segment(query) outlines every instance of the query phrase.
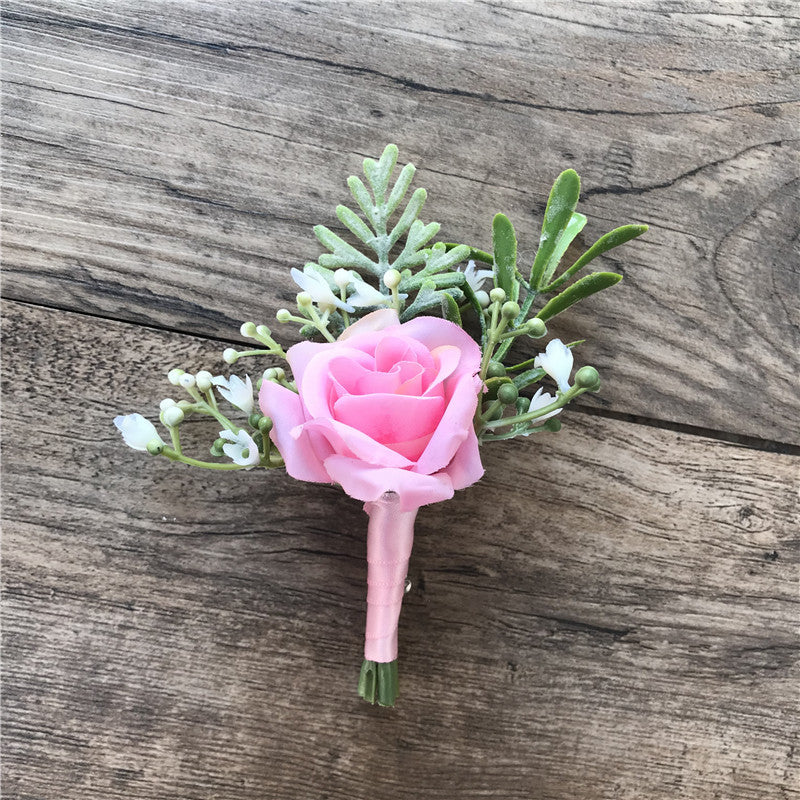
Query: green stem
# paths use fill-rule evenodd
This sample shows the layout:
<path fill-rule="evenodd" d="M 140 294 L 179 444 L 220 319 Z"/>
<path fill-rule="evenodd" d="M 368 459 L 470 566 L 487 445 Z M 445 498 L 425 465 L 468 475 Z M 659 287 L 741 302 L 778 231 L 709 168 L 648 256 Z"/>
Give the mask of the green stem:
<path fill-rule="evenodd" d="M 339 309 L 341 315 L 343 319 L 345 329 L 351 325 L 349 313 L 343 309 Z M 347 287 L 346 285 L 340 288 L 340 298 L 344 304 L 347 302 Z"/>
<path fill-rule="evenodd" d="M 207 469 L 227 471 L 244 469 L 247 467 L 232 463 L 217 463 L 201 461 L 184 455 L 169 448 L 165 447 L 162 451 L 162 455 L 166 456 L 168 459 Z"/>
<path fill-rule="evenodd" d="M 384 663 L 372 661 L 365 659 L 362 664 L 358 685 L 358 693 L 363 699 L 372 704 L 377 702 L 380 706 L 391 707 L 395 705 L 398 695 L 398 664 L 396 658 L 393 662 Z"/>
<path fill-rule="evenodd" d="M 480 437 L 481 442 L 487 442 L 505 440 L 515 438 L 521 434 L 516 431 L 510 431 L 502 434 L 485 434 Z M 526 434 L 538 432 L 546 430 L 546 426 L 540 426 L 529 429 L 525 432 Z"/>
<path fill-rule="evenodd" d="M 216 400 L 213 405 L 204 400 L 197 388 L 185 389 L 196 402 L 196 411 L 213 416 L 221 425 L 235 434 L 238 434 L 240 429 L 219 411 L 216 405 Z"/>
<path fill-rule="evenodd" d="M 548 414 L 564 406 L 574 398 L 588 390 L 574 385 L 566 392 L 559 395 L 555 401 L 543 407 L 527 413 L 510 417 L 501 418 L 497 420 L 484 423 L 484 428 L 499 428 L 531 421 Z"/>
<path fill-rule="evenodd" d="M 515 321 L 515 325 L 520 325 L 525 321 L 527 316 L 534 301 L 538 294 L 538 292 L 530 288 L 528 293 L 521 307 L 520 312 Z M 513 338 L 509 338 L 501 344 L 497 352 L 496 358 L 501 361 L 510 348 L 513 343 Z"/>
<path fill-rule="evenodd" d="M 495 399 L 483 413 L 480 418 L 484 423 L 491 418 L 495 411 L 503 405 L 499 399 Z"/>

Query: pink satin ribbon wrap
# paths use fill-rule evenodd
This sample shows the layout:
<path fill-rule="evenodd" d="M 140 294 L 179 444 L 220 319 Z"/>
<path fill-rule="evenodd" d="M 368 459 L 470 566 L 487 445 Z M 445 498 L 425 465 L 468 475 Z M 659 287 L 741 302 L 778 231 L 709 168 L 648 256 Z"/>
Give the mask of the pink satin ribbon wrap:
<path fill-rule="evenodd" d="M 401 512 L 399 495 L 393 492 L 386 492 L 378 500 L 365 503 L 364 508 L 369 516 L 367 539 L 368 582 L 367 603 L 367 616 L 364 655 L 365 659 L 381 663 L 387 663 L 396 660 L 398 652 L 398 624 L 413 541 L 414 524 L 418 508 Z"/>

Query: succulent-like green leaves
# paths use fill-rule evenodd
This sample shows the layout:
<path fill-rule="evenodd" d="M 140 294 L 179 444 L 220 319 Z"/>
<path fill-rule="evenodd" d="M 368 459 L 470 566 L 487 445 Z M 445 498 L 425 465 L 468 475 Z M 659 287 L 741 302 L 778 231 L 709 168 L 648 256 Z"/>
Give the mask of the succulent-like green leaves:
<path fill-rule="evenodd" d="M 517 241 L 513 225 L 505 215 L 498 213 L 493 220 L 493 269 L 495 286 L 504 290 L 507 298 L 517 301 L 519 294 L 519 287 L 516 280 L 517 248 Z"/>
<path fill-rule="evenodd" d="M 543 278 L 548 272 L 552 274 L 558 261 L 551 263 L 558 250 L 560 240 L 570 223 L 580 195 L 580 179 L 574 170 L 568 169 L 561 173 L 554 183 L 550 193 L 543 221 L 539 246 L 532 269 L 529 286 L 533 290 L 539 290 L 543 285 Z"/>
<path fill-rule="evenodd" d="M 625 225 L 611 231 L 601 237 L 558 278 L 546 287 L 545 291 L 551 291 L 562 285 L 566 280 L 601 254 L 611 249 L 627 242 L 645 233 L 648 229 L 648 225 Z"/>
<path fill-rule="evenodd" d="M 548 302 L 535 316 L 545 321 L 560 313 L 575 303 L 597 292 L 616 284 L 623 278 L 620 274 L 607 272 L 596 272 L 586 276 L 577 281 Z"/>
<path fill-rule="evenodd" d="M 570 220 L 558 239 L 556 246 L 546 265 L 544 273 L 541 279 L 541 284 L 546 286 L 550 281 L 561 260 L 566 252 L 569 246 L 575 238 L 582 230 L 588 219 L 582 214 L 575 212 L 571 216 Z"/>
<path fill-rule="evenodd" d="M 458 305 L 452 295 L 446 292 L 442 292 L 440 296 L 442 316 L 449 321 L 461 327 L 462 323 L 461 316 Z"/>

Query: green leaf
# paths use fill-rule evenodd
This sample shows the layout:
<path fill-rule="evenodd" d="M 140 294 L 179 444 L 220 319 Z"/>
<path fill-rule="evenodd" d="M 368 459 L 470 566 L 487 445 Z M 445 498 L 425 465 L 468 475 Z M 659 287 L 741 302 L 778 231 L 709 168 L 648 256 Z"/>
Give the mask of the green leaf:
<path fill-rule="evenodd" d="M 515 288 L 518 296 L 518 286 L 515 279 L 517 252 L 517 242 L 513 225 L 505 215 L 499 213 L 494 216 L 492 229 L 493 233 L 493 265 L 495 286 L 503 289 L 508 299 L 515 300 Z"/>
<path fill-rule="evenodd" d="M 543 221 L 539 247 L 533 264 L 530 281 L 530 287 L 537 290 L 541 287 L 544 274 L 557 247 L 561 236 L 569 224 L 578 201 L 580 192 L 580 179 L 574 170 L 569 169 L 561 173 L 554 183 L 550 193 Z"/>
<path fill-rule="evenodd" d="M 620 274 L 607 272 L 596 272 L 586 276 L 577 281 L 548 302 L 535 316 L 545 321 L 560 313 L 575 303 L 593 294 L 616 284 L 623 278 Z"/>
<path fill-rule="evenodd" d="M 364 183 L 356 176 L 350 176 L 347 181 L 348 187 L 353 197 L 361 209 L 370 221 L 374 223 L 374 215 L 375 209 L 374 204 Z"/>
<path fill-rule="evenodd" d="M 540 368 L 533 368 L 513 377 L 512 380 L 517 389 L 521 389 L 525 388 L 529 385 L 538 381 L 546 374 L 544 370 Z"/>
<path fill-rule="evenodd" d="M 545 271 L 541 280 L 542 284 L 546 284 L 551 280 L 553 275 L 570 244 L 585 226 L 587 219 L 583 214 L 575 212 L 571 215 L 570 221 L 560 236 L 557 244 L 545 267 Z"/>
<path fill-rule="evenodd" d="M 448 251 L 443 243 L 437 243 L 426 253 L 425 266 L 421 273 L 427 275 L 447 270 L 466 259 L 468 254 L 468 248 L 462 245 Z"/>
<path fill-rule="evenodd" d="M 402 280 L 398 287 L 398 291 L 403 292 L 413 292 L 427 285 L 435 289 L 447 289 L 456 287 L 460 288 L 467 285 L 464 273 L 460 272 L 450 272 L 443 274 L 425 275 L 421 272 L 416 275 L 410 276 Z"/>
<path fill-rule="evenodd" d="M 391 248 L 398 240 L 411 226 L 419 214 L 427 198 L 427 191 L 423 188 L 418 188 L 413 194 L 409 202 L 399 220 L 389 235 L 389 244 Z"/>
<path fill-rule="evenodd" d="M 647 225 L 625 225 L 611 231 L 600 238 L 571 266 L 551 284 L 545 290 L 551 291 L 559 287 L 571 276 L 598 256 L 643 234 L 649 229 Z"/>
<path fill-rule="evenodd" d="M 459 308 L 453 297 L 448 292 L 443 292 L 441 295 L 442 317 L 462 328 L 462 322 Z"/>
<path fill-rule="evenodd" d="M 363 165 L 364 172 L 373 190 L 375 199 L 378 204 L 383 203 L 390 176 L 396 164 L 398 156 L 398 148 L 393 144 L 389 144 L 385 148 L 381 157 L 378 162 L 368 158 L 364 160 Z"/>
<path fill-rule="evenodd" d="M 369 244 L 376 237 L 373 233 L 360 217 L 347 207 L 343 205 L 336 206 L 336 214 L 339 219 L 354 235 L 366 244 Z"/>
<path fill-rule="evenodd" d="M 413 318 L 439 306 L 442 302 L 442 296 L 445 292 L 438 289 L 435 278 L 428 278 L 422 284 L 417 295 L 412 303 L 403 312 L 400 317 L 401 322 L 405 322 Z M 464 293 L 459 289 L 452 286 L 446 293 L 452 295 L 454 301 L 458 304 L 464 299 Z"/>
<path fill-rule="evenodd" d="M 323 225 L 316 225 L 313 230 L 320 242 L 332 252 L 332 254 L 321 254 L 318 259 L 319 264 L 330 269 L 345 268 L 358 268 L 367 270 L 376 274 L 380 274 L 377 265 L 361 252 L 357 250 Z"/>
<path fill-rule="evenodd" d="M 402 169 L 398 178 L 386 203 L 386 213 L 388 218 L 402 200 L 406 193 L 412 181 L 416 171 L 413 164 L 408 164 Z"/>
<path fill-rule="evenodd" d="M 467 246 L 454 243 L 444 243 L 447 250 L 449 251 L 457 247 L 468 247 L 469 252 L 467 257 L 464 260 L 470 259 L 493 265 L 494 261 L 493 255 L 477 248 Z"/>

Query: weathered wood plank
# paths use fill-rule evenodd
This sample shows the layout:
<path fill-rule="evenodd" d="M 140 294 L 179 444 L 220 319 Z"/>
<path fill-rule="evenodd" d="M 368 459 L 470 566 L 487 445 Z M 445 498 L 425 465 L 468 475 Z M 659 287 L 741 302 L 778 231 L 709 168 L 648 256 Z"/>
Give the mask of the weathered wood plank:
<path fill-rule="evenodd" d="M 6 353 L 3 490 L 5 495 L 4 797 L 19 799 L 115 798 L 248 800 L 267 797 L 476 798 L 738 800 L 798 797 L 796 748 L 798 659 L 796 570 L 799 557 L 796 459 L 572 412 L 560 434 L 486 449 L 487 478 L 452 501 L 421 511 L 401 631 L 401 702 L 395 711 L 367 707 L 355 695 L 364 611 L 365 514 L 335 488 L 298 484 L 279 474 L 211 475 L 171 466 L 125 449 L 109 422 L 113 413 L 156 403 L 171 387 L 151 370 L 216 364 L 214 342 L 7 302 L 3 316 Z"/>
<path fill-rule="evenodd" d="M 332 206 L 345 198 L 343 178 L 392 139 L 421 167 L 420 181 L 432 191 L 427 216 L 447 221 L 446 236 L 487 244 L 490 214 L 501 208 L 515 219 L 530 257 L 545 194 L 557 171 L 571 165 L 584 176 L 584 209 L 591 217 L 582 244 L 623 221 L 647 221 L 651 233 L 605 263 L 626 273 L 626 281 L 608 297 L 596 297 L 555 332 L 589 337 L 584 354 L 610 380 L 597 402 L 635 414 L 798 444 L 800 405 L 792 367 L 800 342 L 797 308 L 798 124 L 797 12 L 792 2 L 664 3 L 577 2 L 460 4 L 456 15 L 450 3 L 212 3 L 56 3 L 31 1 L 5 7 L 6 296 L 214 336 L 232 336 L 242 318 L 265 318 L 294 293 L 286 269 L 317 255 L 311 224 L 334 221 Z"/>

